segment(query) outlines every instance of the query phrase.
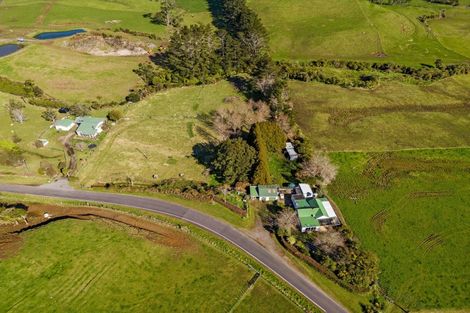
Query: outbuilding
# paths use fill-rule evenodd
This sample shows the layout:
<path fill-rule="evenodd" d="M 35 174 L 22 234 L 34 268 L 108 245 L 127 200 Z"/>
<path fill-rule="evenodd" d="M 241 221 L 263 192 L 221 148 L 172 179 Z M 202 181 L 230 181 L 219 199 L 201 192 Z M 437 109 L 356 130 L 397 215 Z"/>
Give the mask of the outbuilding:
<path fill-rule="evenodd" d="M 293 144 L 291 142 L 287 142 L 285 147 L 288 157 L 290 161 L 294 161 L 298 159 L 298 154 L 295 150 Z"/>

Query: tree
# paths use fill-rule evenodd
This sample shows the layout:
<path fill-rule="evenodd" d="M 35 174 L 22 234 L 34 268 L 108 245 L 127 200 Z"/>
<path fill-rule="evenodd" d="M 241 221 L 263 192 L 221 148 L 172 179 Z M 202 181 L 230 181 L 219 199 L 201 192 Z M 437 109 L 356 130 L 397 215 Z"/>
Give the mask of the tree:
<path fill-rule="evenodd" d="M 11 99 L 8 104 L 7 106 L 10 116 L 10 117 L 13 122 L 22 123 L 26 120 L 26 117 L 23 111 L 23 109 L 25 106 L 22 102 Z"/>
<path fill-rule="evenodd" d="M 289 236 L 291 233 L 292 229 L 295 229 L 297 224 L 297 217 L 295 211 L 291 209 L 287 208 L 284 209 L 278 213 L 276 221 L 277 221 L 277 226 L 279 231 L 285 232 Z"/>
<path fill-rule="evenodd" d="M 285 145 L 287 139 L 283 131 L 277 123 L 272 121 L 266 121 L 260 122 L 255 124 L 253 128 L 253 134 L 256 141 L 262 140 L 266 146 L 267 151 L 274 153 L 281 152 Z"/>
<path fill-rule="evenodd" d="M 253 177 L 253 184 L 271 184 L 271 177 L 269 169 L 268 158 L 268 150 L 267 146 L 262 130 L 260 126 L 260 123 L 254 125 L 252 132 L 253 142 L 258 152 L 258 160 L 255 171 Z"/>
<path fill-rule="evenodd" d="M 179 26 L 182 20 L 181 13 L 177 10 L 176 0 L 161 0 L 161 10 L 154 15 L 151 22 L 158 24 L 177 27 Z"/>
<path fill-rule="evenodd" d="M 85 116 L 89 114 L 90 110 L 86 105 L 80 104 L 75 104 L 70 107 L 69 113 L 74 116 Z"/>
<path fill-rule="evenodd" d="M 57 115 L 55 111 L 50 108 L 46 109 L 48 110 L 42 112 L 41 117 L 45 119 L 46 121 L 55 122 Z"/>
<path fill-rule="evenodd" d="M 122 118 L 123 116 L 123 115 L 122 111 L 115 109 L 110 111 L 109 111 L 107 115 L 108 120 L 113 121 L 111 122 L 116 122 Z"/>
<path fill-rule="evenodd" d="M 220 179 L 224 182 L 231 185 L 241 181 L 247 181 L 249 177 L 256 159 L 256 150 L 247 143 L 247 142 L 240 138 L 236 139 L 230 139 L 223 142 L 218 146 L 215 159 L 212 164 Z"/>
<path fill-rule="evenodd" d="M 336 177 L 337 173 L 337 167 L 331 163 L 330 159 L 325 154 L 316 153 L 308 160 L 303 163 L 301 169 L 297 174 L 298 177 L 302 179 L 311 178 L 319 178 L 322 185 L 327 185 L 331 183 Z"/>
<path fill-rule="evenodd" d="M 191 25 L 190 27 L 185 26 L 174 34 L 171 38 L 170 43 L 165 56 L 164 65 L 180 78 L 181 81 L 191 83 L 205 83 L 213 76 L 220 74 L 220 61 L 216 51 L 220 45 L 220 41 L 214 34 L 210 25 Z"/>
<path fill-rule="evenodd" d="M 231 137 L 231 136 L 240 134 L 242 130 L 249 130 L 254 123 L 263 122 L 269 117 L 270 112 L 269 108 L 265 103 L 249 101 L 249 102 L 243 102 L 237 103 L 230 108 L 219 108 L 213 113 L 212 120 L 213 128 L 225 139 Z"/>

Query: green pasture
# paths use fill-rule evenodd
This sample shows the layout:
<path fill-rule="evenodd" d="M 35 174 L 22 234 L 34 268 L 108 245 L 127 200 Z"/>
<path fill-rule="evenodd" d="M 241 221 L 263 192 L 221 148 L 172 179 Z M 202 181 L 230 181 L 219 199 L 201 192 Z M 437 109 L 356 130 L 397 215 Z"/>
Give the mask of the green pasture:
<path fill-rule="evenodd" d="M 441 25 L 434 37 L 416 18 L 420 15 L 439 11 L 442 6 L 428 3 L 421 0 L 415 0 L 405 6 L 383 6 L 372 4 L 367 0 L 353 0 L 349 1 L 339 0 L 328 1 L 316 0 L 249 0 L 249 4 L 260 16 L 269 33 L 272 51 L 275 58 L 284 59 L 305 60 L 323 58 L 385 61 L 389 60 L 398 62 L 415 64 L 423 62 L 432 62 L 438 58 L 451 62 L 465 61 L 469 58 L 466 48 L 461 48 L 469 43 L 468 36 L 457 36 L 470 26 L 470 19 L 468 19 L 468 10 L 463 7 L 455 8 L 444 6 L 449 11 L 449 18 L 437 22 Z"/>
<path fill-rule="evenodd" d="M 204 175 L 205 167 L 198 164 L 196 160 L 192 155 L 194 145 L 218 138 L 216 134 L 203 121 L 206 115 L 212 111 L 224 105 L 224 98 L 236 95 L 236 90 L 227 82 L 222 82 L 212 85 L 173 89 L 158 93 L 139 103 L 129 105 L 125 118 L 116 125 L 105 138 L 96 154 L 85 161 L 85 165 L 79 174 L 80 183 L 87 186 L 97 182 L 125 182 L 129 176 L 133 181 L 146 183 L 156 181 L 151 177 L 155 174 L 160 179 L 183 177 L 189 179 L 200 181 L 208 181 L 210 177 Z"/>
<path fill-rule="evenodd" d="M 413 148 L 446 147 L 470 146 L 468 131 L 470 127 L 470 113 L 468 109 L 470 75 L 449 78 L 426 85 L 417 85 L 393 81 L 383 82 L 375 89 L 350 89 L 317 83 L 289 82 L 290 95 L 294 104 L 294 115 L 303 132 L 317 149 L 341 151 L 370 151 Z"/>
<path fill-rule="evenodd" d="M 59 133 L 54 130 L 49 128 L 51 123 L 44 120 L 41 116 L 43 109 L 28 105 L 23 110 L 27 120 L 22 124 L 12 122 L 6 107 L 10 99 L 14 97 L 0 93 L 0 142 L 2 142 L 0 149 L 8 148 L 5 146 L 16 146 L 23 151 L 23 156 L 26 162 L 22 165 L 12 166 L 2 163 L 0 166 L 0 179 L 4 181 L 30 183 L 41 183 L 46 182 L 49 178 L 38 172 L 41 161 L 49 163 L 56 168 L 59 161 L 64 160 L 64 155 L 63 148 L 57 139 L 65 133 Z M 50 142 L 45 148 L 37 148 L 34 144 L 37 139 L 46 139 Z M 22 140 L 15 144 L 13 140 L 15 136 Z M 17 98 L 15 99 L 21 101 Z"/>
<path fill-rule="evenodd" d="M 166 30 L 164 26 L 152 24 L 149 19 L 142 17 L 147 13 L 154 13 L 159 10 L 159 2 L 144 0 L 124 0 L 120 1 L 102 0 L 75 1 L 67 0 L 49 1 L 41 0 L 4 0 L 0 5 L 0 29 L 8 30 L 13 29 L 26 34 L 31 34 L 39 30 L 66 29 L 77 27 L 92 29 L 113 29 L 119 27 L 126 28 L 136 31 L 153 33 L 163 37 L 167 36 Z M 177 5 L 184 10 L 183 19 L 185 23 L 195 22 L 210 23 L 211 19 L 205 0 L 180 0 Z"/>
<path fill-rule="evenodd" d="M 341 209 L 346 220 L 360 240 L 364 248 L 374 252 L 380 258 L 380 285 L 398 304 L 412 311 L 423 310 L 468 309 L 470 305 L 468 295 L 470 274 L 467 253 L 470 242 L 469 230 L 470 220 L 470 172 L 470 149 L 442 149 L 376 153 L 332 153 L 331 157 L 340 166 L 339 174 L 336 180 L 329 188 L 329 192 Z"/>
<path fill-rule="evenodd" d="M 93 56 L 62 47 L 62 40 L 52 44 L 37 44 L 29 45 L 17 53 L 0 59 L 0 75 L 16 81 L 32 80 L 48 94 L 54 97 L 71 103 L 93 101 L 103 102 L 110 101 L 122 101 L 129 92 L 129 89 L 135 88 L 140 82 L 140 78 L 131 71 L 141 62 L 147 61 L 145 57 L 109 57 Z"/>
<path fill-rule="evenodd" d="M 125 226 L 98 221 L 63 220 L 21 234 L 22 247 L 17 255 L 0 261 L 0 310 L 12 312 L 29 312 L 33 311 L 48 312 L 116 312 L 120 311 L 131 312 L 186 312 L 190 311 L 213 312 L 229 311 L 237 302 L 239 295 L 243 293 L 254 272 L 236 260 L 221 253 L 215 249 L 185 235 L 186 244 L 171 246 L 148 240 L 136 230 Z M 262 292 L 256 302 L 261 305 L 260 309 L 253 307 L 251 312 L 266 312 L 262 307 L 270 307 L 271 295 L 286 312 L 298 312 L 297 308 L 259 279 L 255 287 L 256 292 L 260 287 Z"/>

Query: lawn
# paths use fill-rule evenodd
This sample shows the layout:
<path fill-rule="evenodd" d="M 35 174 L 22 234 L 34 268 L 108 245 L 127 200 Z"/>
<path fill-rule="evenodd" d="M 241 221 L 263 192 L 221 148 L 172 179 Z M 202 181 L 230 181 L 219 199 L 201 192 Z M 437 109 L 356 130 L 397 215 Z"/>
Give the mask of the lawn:
<path fill-rule="evenodd" d="M 4 58 L 0 58 L 0 75 L 18 81 L 33 80 L 49 95 L 71 103 L 97 100 L 101 102 L 112 101 L 122 101 L 129 92 L 129 89 L 133 88 L 140 83 L 139 77 L 131 71 L 137 67 L 139 63 L 145 61 L 147 57 L 104 57 L 88 55 L 64 48 L 62 48 L 60 41 L 53 44 L 39 44 L 29 45 L 17 53 Z"/>
<path fill-rule="evenodd" d="M 228 82 L 221 82 L 213 85 L 173 89 L 156 94 L 139 103 L 130 105 L 125 118 L 114 127 L 102 143 L 96 154 L 85 161 L 84 167 L 78 175 L 82 185 L 88 186 L 96 182 L 124 182 L 129 176 L 136 182 L 153 182 L 152 175 L 157 175 L 159 179 L 183 177 L 189 179 L 200 181 L 208 181 L 210 177 L 204 175 L 205 167 L 197 163 L 196 159 L 192 155 L 194 146 L 217 137 L 199 118 L 224 105 L 224 98 L 236 95 L 236 90 Z"/>
<path fill-rule="evenodd" d="M 470 172 L 470 149 L 443 149 L 439 150 L 408 151 L 377 153 L 331 153 L 332 158 L 340 167 L 339 174 L 336 180 L 329 188 L 329 192 L 342 211 L 347 221 L 365 248 L 377 254 L 380 260 L 380 285 L 397 303 L 413 311 L 424 309 L 470 309 L 470 301 L 468 297 L 470 270 L 468 266 L 468 248 L 470 244 L 469 226 L 470 222 Z"/>
<path fill-rule="evenodd" d="M 180 233 L 179 242 L 171 245 L 165 244 L 158 240 L 158 236 L 152 240 L 145 239 L 146 234 L 128 227 L 99 220 L 94 221 L 62 220 L 21 234 L 23 246 L 17 255 L 0 261 L 0 311 L 19 312 L 115 312 L 119 311 L 132 312 L 186 312 L 190 311 L 211 312 L 229 311 L 238 300 L 238 295 L 246 289 L 247 283 L 254 274 L 249 268 L 209 246 Z M 279 295 L 276 291 L 259 280 L 257 284 L 265 291 L 257 301 L 261 306 L 269 307 L 272 294 L 276 299 L 277 303 L 285 308 L 285 312 L 297 312 L 296 307 Z M 252 312 L 265 312 L 253 307 Z"/>
<path fill-rule="evenodd" d="M 427 85 L 419 85 L 390 81 L 383 82 L 375 89 L 350 89 L 317 83 L 290 82 L 290 96 L 294 104 L 294 113 L 296 120 L 305 134 L 317 149 L 356 151 L 372 151 L 410 148 L 453 147 L 470 146 L 470 138 L 467 133 L 470 126 L 470 112 L 468 107 L 470 75 L 449 78 Z"/>
<path fill-rule="evenodd" d="M 249 4 L 260 16 L 269 32 L 272 49 L 275 59 L 286 59 L 305 60 L 323 58 L 332 58 L 385 61 L 390 60 L 414 64 L 425 62 L 432 62 L 437 58 L 454 62 L 468 60 L 468 54 L 462 53 L 467 39 L 457 38 L 456 33 L 460 33 L 470 26 L 467 11 L 463 6 L 456 9 L 449 9 L 451 12 L 448 18 L 438 22 L 443 25 L 438 39 L 428 33 L 422 24 L 417 21 L 417 16 L 432 12 L 438 12 L 442 6 L 429 4 L 420 0 L 415 0 L 408 6 L 383 6 L 371 4 L 368 0 L 353 0 L 349 1 L 339 0 L 326 1 L 318 0 L 249 0 Z M 453 33 L 447 32 L 445 28 L 453 28 Z M 454 44 L 446 44 L 450 40 Z M 454 15 L 454 10 L 459 13 Z"/>

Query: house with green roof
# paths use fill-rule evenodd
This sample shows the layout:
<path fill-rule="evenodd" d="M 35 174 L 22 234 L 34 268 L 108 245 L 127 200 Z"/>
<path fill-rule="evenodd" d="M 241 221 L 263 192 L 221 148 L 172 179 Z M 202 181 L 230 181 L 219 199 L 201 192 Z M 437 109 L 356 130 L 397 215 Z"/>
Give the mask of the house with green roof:
<path fill-rule="evenodd" d="M 300 224 L 301 231 L 304 232 L 312 230 L 319 230 L 321 226 L 334 225 L 332 226 L 340 225 L 339 220 L 329 200 L 325 197 L 317 198 L 317 194 L 313 193 L 309 185 L 305 184 L 299 184 L 299 188 L 295 188 L 295 193 L 291 195 L 291 200 L 292 206 L 296 209 Z"/>
<path fill-rule="evenodd" d="M 76 125 L 74 121 L 69 119 L 62 119 L 54 122 L 53 126 L 56 130 L 61 131 L 69 131 Z"/>
<path fill-rule="evenodd" d="M 250 195 L 251 199 L 257 199 L 261 201 L 275 201 L 279 199 L 279 186 L 277 185 L 260 185 L 256 186 L 250 186 Z"/>
<path fill-rule="evenodd" d="M 330 202 L 327 198 L 321 198 L 295 199 L 295 197 L 292 197 L 293 204 L 296 209 L 300 224 L 301 231 L 304 232 L 312 230 L 318 230 L 322 226 L 336 226 L 340 224 L 337 216 Z"/>
<path fill-rule="evenodd" d="M 103 118 L 98 118 L 87 116 L 83 117 L 77 117 L 75 121 L 75 123 L 79 125 L 76 131 L 76 135 L 83 137 L 95 138 L 103 131 L 102 126 L 104 125 L 105 119 Z"/>

